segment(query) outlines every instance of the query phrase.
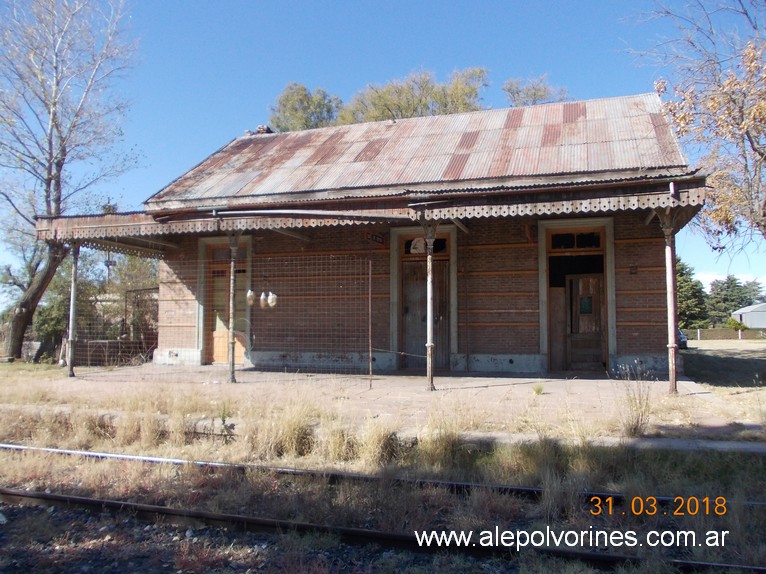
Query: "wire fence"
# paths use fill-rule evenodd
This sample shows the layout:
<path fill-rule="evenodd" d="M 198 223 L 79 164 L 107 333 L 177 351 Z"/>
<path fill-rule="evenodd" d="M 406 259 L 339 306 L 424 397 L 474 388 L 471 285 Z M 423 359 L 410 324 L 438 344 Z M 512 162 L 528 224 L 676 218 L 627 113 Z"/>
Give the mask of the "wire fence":
<path fill-rule="evenodd" d="M 217 258 L 160 262 L 156 286 L 125 291 L 122 295 L 99 294 L 93 297 L 78 312 L 74 357 L 74 367 L 112 367 L 144 365 L 144 369 L 157 369 L 164 373 L 181 372 L 202 365 L 222 366 L 230 363 L 233 336 L 234 361 L 236 370 L 349 374 L 366 374 L 371 369 L 371 268 L 368 260 L 351 256 L 325 255 L 239 258 L 234 267 L 234 310 L 230 314 L 231 262 L 222 255 Z M 85 376 L 99 369 L 80 370 L 77 376 Z"/>

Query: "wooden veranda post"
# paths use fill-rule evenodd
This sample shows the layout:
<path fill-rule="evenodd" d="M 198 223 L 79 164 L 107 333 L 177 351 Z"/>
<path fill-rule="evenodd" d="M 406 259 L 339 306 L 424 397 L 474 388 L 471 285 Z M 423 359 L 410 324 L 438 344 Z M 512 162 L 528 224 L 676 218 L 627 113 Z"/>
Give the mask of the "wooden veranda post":
<path fill-rule="evenodd" d="M 238 245 L 241 232 L 237 232 L 229 234 L 230 248 L 230 270 L 229 293 L 229 299 L 228 304 L 229 308 L 228 319 L 228 335 L 229 357 L 229 383 L 236 383 L 235 370 L 235 351 L 236 345 L 234 329 L 235 313 L 235 297 L 236 275 L 236 265 L 238 254 Z"/>
<path fill-rule="evenodd" d="M 71 279 L 70 294 L 69 320 L 68 325 L 68 346 L 67 353 L 68 377 L 75 377 L 74 368 L 74 358 L 76 331 L 76 318 L 77 284 L 78 266 L 80 246 L 79 242 L 74 242 L 71 247 L 71 251 L 73 259 Z"/>
<path fill-rule="evenodd" d="M 669 378 L 669 393 L 673 394 L 677 393 L 677 382 L 676 361 L 678 345 L 677 340 L 676 303 L 675 258 L 674 227 L 673 217 L 671 216 L 670 207 L 663 211 L 657 209 L 657 214 L 664 234 L 665 244 L 666 287 L 667 299 L 667 315 Z"/>

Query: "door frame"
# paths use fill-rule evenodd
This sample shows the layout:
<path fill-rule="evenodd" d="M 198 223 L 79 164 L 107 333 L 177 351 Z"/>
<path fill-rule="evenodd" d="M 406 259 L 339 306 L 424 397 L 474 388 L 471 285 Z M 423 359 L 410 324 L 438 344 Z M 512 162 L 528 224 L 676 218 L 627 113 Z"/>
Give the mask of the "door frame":
<path fill-rule="evenodd" d="M 390 229 L 390 295 L 389 318 L 390 331 L 389 338 L 389 348 L 395 353 L 400 353 L 400 325 L 402 290 L 401 265 L 401 240 L 403 236 L 413 236 L 426 237 L 421 225 Z M 437 235 L 447 236 L 449 247 L 449 340 L 450 370 L 452 364 L 452 360 L 458 349 L 458 341 L 457 266 L 457 227 L 453 224 L 440 224 L 437 230 Z M 424 349 L 426 341 L 423 341 Z"/>
<path fill-rule="evenodd" d="M 612 217 L 595 217 L 593 218 L 579 218 L 538 221 L 538 264 L 539 316 L 539 345 L 544 365 L 550 370 L 549 303 L 548 258 L 550 254 L 547 239 L 549 230 L 564 229 L 582 229 L 603 228 L 604 232 L 604 294 L 606 298 L 606 347 L 607 367 L 609 367 L 617 351 L 615 264 L 614 243 L 614 222 Z"/>
<path fill-rule="evenodd" d="M 196 338 L 202 364 L 206 364 L 208 356 L 206 326 L 206 317 L 208 301 L 210 270 L 210 262 L 208 256 L 211 247 L 230 247 L 229 236 L 217 236 L 213 237 L 198 238 L 198 247 L 197 283 L 198 287 L 197 300 L 197 329 Z M 243 235 L 239 239 L 238 250 L 244 250 L 245 270 L 245 285 L 249 288 L 252 283 L 252 237 Z M 251 328 L 250 321 L 247 321 L 245 335 L 249 341 Z M 250 361 L 245 348 L 245 361 Z"/>

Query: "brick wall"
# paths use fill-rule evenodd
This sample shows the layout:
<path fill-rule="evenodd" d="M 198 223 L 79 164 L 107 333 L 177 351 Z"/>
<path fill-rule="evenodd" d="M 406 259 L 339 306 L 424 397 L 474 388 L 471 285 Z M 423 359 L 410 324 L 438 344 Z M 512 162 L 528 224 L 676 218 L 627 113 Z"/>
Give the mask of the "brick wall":
<path fill-rule="evenodd" d="M 664 235 L 656 219 L 645 224 L 646 212 L 620 214 L 614 218 L 615 247 L 615 273 L 617 340 L 617 353 L 621 355 L 644 354 L 661 354 L 667 352 L 667 315 L 664 249 Z"/>
<path fill-rule="evenodd" d="M 159 263 L 158 348 L 195 348 L 197 344 L 197 238 L 187 237 L 182 240 L 180 249 L 169 250 L 167 258 Z"/>
<path fill-rule="evenodd" d="M 253 349 L 286 352 L 367 352 L 367 260 L 372 263 L 372 347 L 385 350 L 390 348 L 390 229 L 373 225 L 298 230 L 305 240 L 272 232 L 259 232 L 252 234 L 251 287 L 259 296 L 262 291 L 274 291 L 278 296 L 278 306 L 263 311 L 257 303 L 249 312 Z M 457 231 L 457 263 L 458 353 L 464 355 L 536 355 L 540 350 L 537 228 L 534 220 L 510 221 L 499 219 L 468 220 L 469 232 Z M 666 315 L 663 235 L 656 220 L 645 225 L 646 212 L 620 214 L 614 217 L 617 355 L 660 354 L 666 352 Z M 197 347 L 197 295 L 198 238 L 189 237 L 160 265 L 160 347 Z M 362 260 L 361 266 L 343 261 Z"/>
<path fill-rule="evenodd" d="M 526 354 L 539 352 L 539 304 L 537 262 L 537 243 L 529 240 L 523 223 L 497 219 L 470 221 L 470 234 L 458 232 L 458 272 L 459 352 L 466 354 Z"/>

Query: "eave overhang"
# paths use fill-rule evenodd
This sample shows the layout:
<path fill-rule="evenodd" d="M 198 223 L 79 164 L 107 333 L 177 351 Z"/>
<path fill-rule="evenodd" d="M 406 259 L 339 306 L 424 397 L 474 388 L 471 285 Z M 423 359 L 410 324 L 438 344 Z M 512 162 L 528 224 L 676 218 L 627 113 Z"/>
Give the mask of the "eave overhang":
<path fill-rule="evenodd" d="M 570 180 L 566 186 L 550 181 L 511 187 L 493 185 L 482 189 L 445 187 L 407 189 L 392 195 L 384 201 L 380 196 L 341 200 L 318 200 L 298 205 L 294 202 L 266 205 L 255 203 L 214 207 L 205 205 L 185 206 L 153 212 L 134 212 L 103 215 L 87 215 L 37 219 L 37 236 L 40 240 L 63 243 L 78 243 L 95 248 L 151 257 L 161 257 L 176 246 L 179 236 L 223 234 L 236 231 L 287 230 L 350 225 L 391 224 L 418 221 L 445 221 L 465 219 L 504 217 L 510 218 L 579 215 L 637 210 L 683 208 L 684 216 L 678 220 L 682 227 L 703 206 L 705 198 L 705 176 L 687 172 L 673 176 L 612 179 L 574 185 Z"/>

